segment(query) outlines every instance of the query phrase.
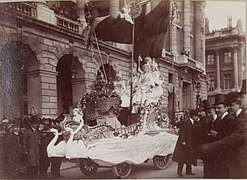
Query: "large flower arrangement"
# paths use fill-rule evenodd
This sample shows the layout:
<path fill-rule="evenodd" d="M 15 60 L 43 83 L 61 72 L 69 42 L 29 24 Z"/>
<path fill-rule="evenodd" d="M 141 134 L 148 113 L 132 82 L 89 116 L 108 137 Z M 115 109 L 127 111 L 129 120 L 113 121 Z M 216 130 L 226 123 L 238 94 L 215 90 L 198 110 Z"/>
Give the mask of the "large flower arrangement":
<path fill-rule="evenodd" d="M 92 90 L 90 93 L 86 93 L 82 98 L 81 102 L 85 120 L 89 120 L 96 119 L 97 117 L 110 110 L 111 106 L 112 107 L 116 109 L 120 108 L 120 103 L 121 103 L 119 95 L 117 95 L 114 89 L 114 86 L 113 81 L 107 81 L 100 75 L 101 76 L 97 76 L 96 81 L 92 86 Z"/>

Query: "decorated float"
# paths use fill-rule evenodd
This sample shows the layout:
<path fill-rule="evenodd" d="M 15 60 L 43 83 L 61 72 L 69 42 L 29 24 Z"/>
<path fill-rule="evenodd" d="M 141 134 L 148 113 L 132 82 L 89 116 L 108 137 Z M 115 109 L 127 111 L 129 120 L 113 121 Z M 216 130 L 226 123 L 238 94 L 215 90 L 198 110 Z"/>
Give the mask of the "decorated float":
<path fill-rule="evenodd" d="M 55 135 L 47 148 L 48 157 L 65 157 L 69 159 L 78 159 L 80 162 L 80 169 L 84 175 L 91 175 L 97 172 L 99 167 L 110 167 L 116 177 L 125 178 L 129 176 L 133 166 L 145 162 L 150 159 L 153 159 L 154 166 L 158 169 L 165 169 L 168 165 L 169 159 L 175 147 L 177 136 L 172 128 L 170 128 L 170 121 L 167 115 L 161 109 L 163 100 L 162 98 L 163 90 L 162 86 L 163 80 L 160 75 L 158 65 L 154 59 L 147 57 L 141 62 L 144 62 L 142 69 L 140 67 L 137 74 L 132 73 L 130 82 L 123 80 L 119 70 L 113 82 L 108 80 L 103 66 L 103 71 L 97 75 L 96 81 L 92 88 L 91 92 L 84 95 L 81 99 L 78 107 L 73 110 L 73 116 L 66 115 L 62 123 L 62 129 L 61 133 L 54 129 L 50 129 Z M 126 116 L 128 123 L 124 125 L 119 119 L 119 113 L 127 108 L 130 114 Z M 59 135 L 63 135 L 65 140 L 56 143 Z M 97 125 L 91 125 L 93 121 Z M 131 72 L 133 72 L 133 65 L 132 68 Z"/>
<path fill-rule="evenodd" d="M 152 62 L 147 58 L 144 67 L 144 71 L 138 75 L 133 90 L 133 97 L 139 97 L 134 100 L 131 113 L 138 114 L 138 119 L 126 126 L 122 125 L 118 119 L 118 113 L 127 103 L 123 103 L 129 95 L 130 87 L 127 86 L 128 83 L 124 83 L 126 92 L 120 91 L 116 82 L 106 82 L 102 76 L 98 76 L 91 92 L 84 95 L 80 101 L 77 108 L 73 109 L 73 116 L 66 115 L 62 124 L 62 132 L 58 133 L 54 128 L 50 130 L 55 133 L 54 138 L 47 147 L 48 157 L 65 157 L 69 159 L 79 159 L 80 163 L 80 170 L 86 175 L 90 175 L 96 172 L 99 167 L 111 167 L 115 176 L 122 178 L 128 177 L 131 171 L 133 165 L 139 164 L 145 162 L 149 159 L 153 159 L 153 163 L 157 169 L 163 169 L 167 167 L 169 159 L 174 149 L 177 137 L 170 127 L 170 121 L 167 115 L 161 112 L 162 92 L 162 81 L 160 77 L 153 81 L 157 73 L 158 69 L 151 71 Z M 56 144 L 59 135 L 63 135 L 65 140 Z M 93 120 L 98 124 L 93 126 L 86 125 Z"/>

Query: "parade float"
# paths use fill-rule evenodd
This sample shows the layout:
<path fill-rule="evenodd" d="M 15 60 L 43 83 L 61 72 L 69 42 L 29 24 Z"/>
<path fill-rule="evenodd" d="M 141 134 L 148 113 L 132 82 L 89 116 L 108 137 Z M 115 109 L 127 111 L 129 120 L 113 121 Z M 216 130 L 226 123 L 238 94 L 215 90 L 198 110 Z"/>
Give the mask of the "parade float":
<path fill-rule="evenodd" d="M 99 76 L 94 84 L 91 92 L 84 95 L 77 106 L 74 110 L 78 111 L 74 116 L 66 115 L 61 125 L 63 130 L 59 133 L 54 129 L 50 129 L 55 135 L 47 148 L 48 157 L 65 157 L 69 159 L 79 159 L 80 163 L 80 169 L 84 175 L 90 175 L 95 173 L 99 167 L 111 167 L 114 175 L 121 178 L 125 178 L 129 176 L 133 165 L 139 164 L 145 162 L 149 159 L 153 159 L 153 163 L 157 169 L 163 169 L 167 167 L 169 159 L 174 149 L 177 137 L 170 127 L 170 121 L 167 115 L 161 112 L 162 96 L 161 96 L 163 89 L 160 77 L 154 81 L 157 69 L 150 71 L 145 69 L 145 65 L 151 70 L 152 63 L 156 66 L 155 62 L 147 61 L 144 65 L 144 72 L 138 76 L 137 80 L 133 89 L 133 98 L 138 97 L 133 101 L 132 112 L 139 115 L 137 120 L 127 126 L 122 125 L 118 120 L 115 112 L 119 112 L 123 105 L 122 101 L 127 101 L 127 95 L 130 87 L 123 88 L 128 92 L 124 93 L 118 87 L 116 82 L 108 82 L 104 81 L 103 77 Z M 94 126 L 87 125 L 87 121 L 95 120 L 98 124 Z M 56 144 L 59 135 L 63 135 L 66 139 Z"/>
<path fill-rule="evenodd" d="M 160 75 L 158 65 L 155 60 L 148 57 L 143 60 L 144 64 L 135 75 L 133 72 L 133 57 L 132 55 L 131 72 L 131 76 L 130 81 L 125 82 L 120 74 L 121 70 L 116 70 L 117 74 L 113 82 L 108 80 L 104 70 L 96 77 L 96 82 L 92 87 L 92 91 L 83 95 L 77 108 L 74 109 L 73 116 L 66 115 L 61 125 L 63 130 L 60 132 L 54 129 L 50 129 L 55 135 L 47 148 L 48 157 L 65 157 L 69 159 L 78 159 L 80 163 L 80 169 L 84 175 L 91 175 L 97 172 L 99 167 L 108 167 L 112 168 L 113 174 L 119 178 L 125 178 L 129 176 L 134 165 L 146 162 L 150 159 L 153 159 L 154 166 L 158 169 L 165 169 L 168 165 L 170 157 L 174 150 L 177 138 L 177 136 L 174 131 L 170 126 L 170 121 L 168 117 L 162 110 L 162 103 L 166 99 L 162 99 L 163 91 L 162 85 L 163 81 Z M 119 112 L 125 108 L 129 108 L 128 125 L 121 124 L 118 118 Z M 64 140 L 56 143 L 59 135 L 63 135 Z M 89 125 L 91 121 L 96 121 L 96 125 Z M 142 7 L 134 2 L 132 5 L 137 5 Z M 133 23 L 130 20 L 126 23 Z"/>

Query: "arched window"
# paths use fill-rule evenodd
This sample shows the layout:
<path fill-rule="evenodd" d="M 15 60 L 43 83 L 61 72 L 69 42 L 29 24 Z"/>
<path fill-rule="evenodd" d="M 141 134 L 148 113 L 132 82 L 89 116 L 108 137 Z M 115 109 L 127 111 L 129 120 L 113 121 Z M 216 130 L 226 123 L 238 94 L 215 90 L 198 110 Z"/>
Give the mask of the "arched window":
<path fill-rule="evenodd" d="M 105 79 L 107 79 L 109 81 L 115 81 L 116 79 L 116 72 L 113 67 L 114 66 L 112 66 L 108 64 L 104 64 L 104 65 L 100 67 L 97 73 L 97 76 L 99 76 L 103 75 Z"/>

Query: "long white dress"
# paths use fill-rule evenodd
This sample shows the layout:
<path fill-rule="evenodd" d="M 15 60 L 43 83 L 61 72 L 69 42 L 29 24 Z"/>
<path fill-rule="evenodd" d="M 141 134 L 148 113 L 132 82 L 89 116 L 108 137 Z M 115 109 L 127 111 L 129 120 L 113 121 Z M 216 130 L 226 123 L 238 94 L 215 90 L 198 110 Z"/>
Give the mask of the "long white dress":
<path fill-rule="evenodd" d="M 128 89 L 127 89 L 124 81 L 114 81 L 115 90 L 117 94 L 121 97 L 121 107 L 129 107 L 130 105 L 130 97 Z"/>
<path fill-rule="evenodd" d="M 157 69 L 156 71 L 153 71 L 152 74 L 152 78 L 155 85 L 153 86 L 152 91 L 148 92 L 146 95 L 146 100 L 147 98 L 150 103 L 153 102 L 158 102 L 159 98 L 161 97 L 163 93 L 163 89 L 162 85 L 163 81 L 161 80 L 160 79 L 160 73 Z"/>
<path fill-rule="evenodd" d="M 137 83 L 136 84 L 136 90 L 133 95 L 133 104 L 136 104 L 141 105 L 145 103 L 146 98 L 146 94 L 150 92 L 152 92 L 152 88 L 156 85 L 155 84 L 153 80 L 153 76 L 152 73 L 148 72 L 142 74 L 139 79 Z"/>

